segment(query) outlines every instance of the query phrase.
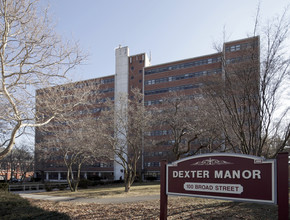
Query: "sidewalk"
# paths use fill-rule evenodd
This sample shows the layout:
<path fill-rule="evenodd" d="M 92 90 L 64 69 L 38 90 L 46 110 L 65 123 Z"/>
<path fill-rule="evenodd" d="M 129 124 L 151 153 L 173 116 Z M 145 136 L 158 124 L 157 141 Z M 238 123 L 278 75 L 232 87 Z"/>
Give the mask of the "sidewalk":
<path fill-rule="evenodd" d="M 41 195 L 33 194 L 36 192 L 34 191 L 19 192 L 21 191 L 13 193 L 18 194 L 22 197 L 25 198 L 42 200 L 57 201 L 61 201 L 79 203 L 93 203 L 104 204 L 108 204 L 113 203 L 111 204 L 125 203 L 136 202 L 145 201 L 158 200 L 160 197 L 160 195 L 137 196 L 121 197 L 100 198 L 85 198 L 67 197 L 55 196 Z"/>
<path fill-rule="evenodd" d="M 70 202 L 74 202 L 89 203 L 108 204 L 128 203 L 139 202 L 143 201 L 147 201 L 158 200 L 160 197 L 160 195 L 149 195 L 147 196 L 139 196 L 123 197 L 119 197 L 101 198 L 77 198 L 74 200 L 70 200 Z"/>
<path fill-rule="evenodd" d="M 34 194 L 30 193 L 16 193 L 19 194 L 21 197 L 26 198 L 42 200 L 59 201 L 68 201 L 76 199 L 73 197 L 65 197 L 55 196 L 39 195 Z"/>

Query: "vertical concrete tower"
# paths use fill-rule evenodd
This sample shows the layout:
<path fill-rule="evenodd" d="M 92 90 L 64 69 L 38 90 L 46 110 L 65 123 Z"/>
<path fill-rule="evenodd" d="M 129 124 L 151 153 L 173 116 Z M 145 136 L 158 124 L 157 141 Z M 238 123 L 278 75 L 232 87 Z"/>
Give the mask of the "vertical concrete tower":
<path fill-rule="evenodd" d="M 127 112 L 126 110 L 128 102 L 127 101 L 128 96 L 129 74 L 129 63 L 128 59 L 129 55 L 129 49 L 128 47 L 124 47 L 118 46 L 120 47 L 115 50 L 115 63 L 116 67 L 115 68 L 115 99 L 114 97 L 115 102 L 115 115 L 116 113 L 124 115 L 120 116 L 124 119 L 127 119 Z M 123 168 L 117 161 L 121 162 L 119 157 L 115 154 L 114 169 L 114 179 L 117 180 L 124 179 L 124 175 Z M 125 138 L 124 135 L 120 135 L 115 130 L 115 135 L 119 138 L 120 148 L 124 148 L 122 150 L 128 151 L 126 150 L 128 149 L 124 145 L 125 140 L 122 140 Z M 119 120 L 118 122 L 118 117 L 115 116 L 115 126 L 118 126 Z M 122 128 L 124 129 L 121 133 L 125 132 L 126 128 Z M 124 153 L 124 157 L 127 159 L 125 155 Z M 119 101 L 122 100 L 122 102 Z"/>

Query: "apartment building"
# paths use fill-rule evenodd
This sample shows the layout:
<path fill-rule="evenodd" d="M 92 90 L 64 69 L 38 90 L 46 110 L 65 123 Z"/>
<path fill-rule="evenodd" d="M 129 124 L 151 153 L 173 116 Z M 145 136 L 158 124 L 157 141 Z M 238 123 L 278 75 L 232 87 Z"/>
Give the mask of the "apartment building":
<path fill-rule="evenodd" d="M 130 97 L 132 88 L 139 88 L 144 94 L 144 102 L 148 109 L 152 106 L 158 107 L 166 96 L 173 92 L 182 93 L 190 97 L 201 97 L 200 90 L 203 86 L 203 82 L 207 79 L 213 76 L 218 76 L 223 77 L 224 72 L 223 63 L 232 64 L 242 62 L 247 59 L 242 52 L 248 48 L 255 48 L 259 55 L 259 37 L 253 37 L 224 43 L 222 52 L 181 60 L 155 65 L 151 65 L 148 57 L 144 52 L 136 55 L 129 55 L 129 47 L 118 47 L 115 51 L 116 65 L 115 74 L 104 77 L 72 83 L 68 85 L 62 85 L 55 87 L 57 91 L 69 87 L 74 89 L 70 91 L 73 92 L 79 88 L 86 89 L 92 93 L 97 89 L 102 94 L 101 97 L 94 101 L 90 108 L 83 110 L 79 109 L 75 116 L 79 118 L 86 116 L 93 118 L 98 117 L 100 111 L 104 110 L 102 104 L 108 98 L 112 100 L 116 99 L 121 93 L 126 94 Z M 65 179 L 66 173 L 65 166 L 59 161 L 56 166 L 53 160 L 49 163 L 41 163 L 37 154 L 44 148 L 49 148 L 47 140 L 50 139 L 50 133 L 41 132 L 38 128 L 36 131 L 36 162 L 35 169 L 42 172 L 47 180 L 60 180 Z M 171 149 L 167 144 L 159 145 L 144 151 L 140 163 L 141 171 L 144 176 L 159 178 L 159 172 L 160 162 L 162 159 L 173 160 Z M 85 165 L 82 171 L 82 176 L 86 178 L 97 176 L 119 180 L 123 176 L 122 167 L 117 163 L 113 161 L 97 161 L 92 165 Z M 157 139 L 161 136 L 168 136 L 168 130 L 152 130 L 149 135 L 152 139 Z M 37 100 L 44 99 L 44 90 L 37 90 Z M 118 109 L 117 104 L 114 109 Z M 94 99 L 93 94 L 90 98 Z M 53 128 L 50 132 L 54 133 Z M 256 77 L 254 81 L 258 81 Z"/>

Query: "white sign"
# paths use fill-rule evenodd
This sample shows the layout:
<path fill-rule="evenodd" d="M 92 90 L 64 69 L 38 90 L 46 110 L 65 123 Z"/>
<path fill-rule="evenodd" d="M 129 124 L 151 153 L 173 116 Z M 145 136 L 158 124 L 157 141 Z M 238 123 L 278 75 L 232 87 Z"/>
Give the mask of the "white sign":
<path fill-rule="evenodd" d="M 184 185 L 184 190 L 189 191 L 209 192 L 220 193 L 241 194 L 243 191 L 243 186 L 239 184 L 223 184 L 207 183 L 185 182 Z"/>

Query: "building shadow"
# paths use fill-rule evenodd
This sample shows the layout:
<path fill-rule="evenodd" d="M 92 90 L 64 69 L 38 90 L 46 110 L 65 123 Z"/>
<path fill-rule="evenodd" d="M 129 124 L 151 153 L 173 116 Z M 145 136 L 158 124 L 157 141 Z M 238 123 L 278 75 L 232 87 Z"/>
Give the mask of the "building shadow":
<path fill-rule="evenodd" d="M 43 209 L 33 206 L 29 203 L 29 201 L 17 195 L 6 192 L 0 192 L 0 219 L 3 220 L 36 220 L 51 220 L 49 219 L 67 220 L 71 219 L 67 214 L 61 213 L 53 211 L 47 211 Z"/>

